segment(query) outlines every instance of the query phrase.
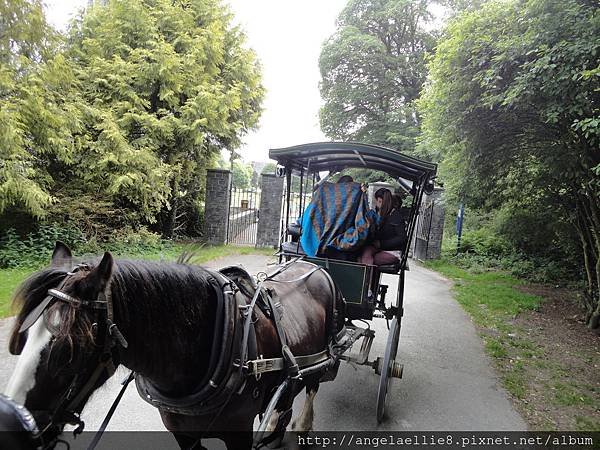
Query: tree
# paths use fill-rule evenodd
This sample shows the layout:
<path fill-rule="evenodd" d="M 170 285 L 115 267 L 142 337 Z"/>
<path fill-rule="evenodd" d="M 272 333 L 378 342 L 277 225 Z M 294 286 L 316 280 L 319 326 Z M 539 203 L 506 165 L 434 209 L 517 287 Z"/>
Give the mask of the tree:
<path fill-rule="evenodd" d="M 268 162 L 263 168 L 261 172 L 261 174 L 275 174 L 277 164 L 273 162 Z"/>
<path fill-rule="evenodd" d="M 424 118 L 421 153 L 441 161 L 441 175 L 451 196 L 468 199 L 473 205 L 499 207 L 527 211 L 533 206 L 551 211 L 560 234 L 557 239 L 548 238 L 549 248 L 560 245 L 568 239 L 567 230 L 574 228 L 579 236 L 582 257 L 580 261 L 587 283 L 585 299 L 589 327 L 600 327 L 599 287 L 600 283 L 600 141 L 600 95 L 598 69 L 600 22 L 597 5 L 584 0 L 512 0 L 501 2 L 488 2 L 482 8 L 460 14 L 451 22 L 430 65 L 431 79 L 420 103 L 420 110 Z"/>
<path fill-rule="evenodd" d="M 56 199 L 52 193 L 53 183 L 49 161 L 72 161 L 75 146 L 70 133 L 78 129 L 79 117 L 72 108 L 63 109 L 64 105 L 72 102 L 71 89 L 76 80 L 64 58 L 57 54 L 57 37 L 45 20 L 41 0 L 13 0 L 0 2 L 0 214 L 10 207 L 20 207 L 32 216 L 45 217 L 48 208 Z"/>
<path fill-rule="evenodd" d="M 251 187 L 253 172 L 253 168 L 249 165 L 244 163 L 239 160 L 235 160 L 233 163 L 232 180 L 232 184 L 234 188 L 241 189 L 248 189 Z"/>
<path fill-rule="evenodd" d="M 321 129 L 329 138 L 343 140 L 353 140 L 381 144 L 387 144 L 407 152 L 413 151 L 419 130 L 419 119 L 414 106 L 426 77 L 425 55 L 434 46 L 434 34 L 424 28 L 430 18 L 426 0 L 351 0 L 338 19 L 338 28 L 335 34 L 324 44 L 319 62 L 322 79 L 320 89 L 325 103 L 320 112 Z"/>
<path fill-rule="evenodd" d="M 214 156 L 212 168 L 213 166 L 213 168 L 229 170 L 230 166 L 230 163 L 223 158 L 223 157 L 220 153 Z"/>
<path fill-rule="evenodd" d="M 90 220 L 114 227 L 151 224 L 169 238 L 178 229 L 197 229 L 206 169 L 213 164 L 222 148 L 233 150 L 240 144 L 241 137 L 257 123 L 263 94 L 256 57 L 244 44 L 244 34 L 231 24 L 231 15 L 218 0 L 186 0 L 178 2 L 167 0 L 114 0 L 90 7 L 72 24 L 65 42 L 46 24 L 40 0 L 12 0 L 0 3 L 0 154 L 0 214 L 8 207 L 17 207 L 36 217 L 45 216 L 52 203 L 51 213 L 56 220 L 71 220 L 91 229 Z"/>
<path fill-rule="evenodd" d="M 86 104 L 82 118 L 84 130 L 76 137 L 82 148 L 72 177 L 83 181 L 84 189 L 96 188 L 108 194 L 112 201 L 133 211 L 135 220 L 150 223 L 158 221 L 164 235 L 168 237 L 187 220 L 192 220 L 203 189 L 204 171 L 221 148 L 233 149 L 240 144 L 241 136 L 256 125 L 263 96 L 258 66 L 253 52 L 244 47 L 244 36 L 240 29 L 231 25 L 231 15 L 218 0 L 190 0 L 178 2 L 167 0 L 111 0 L 104 6 L 93 6 L 71 26 L 68 55 L 74 65 Z"/>

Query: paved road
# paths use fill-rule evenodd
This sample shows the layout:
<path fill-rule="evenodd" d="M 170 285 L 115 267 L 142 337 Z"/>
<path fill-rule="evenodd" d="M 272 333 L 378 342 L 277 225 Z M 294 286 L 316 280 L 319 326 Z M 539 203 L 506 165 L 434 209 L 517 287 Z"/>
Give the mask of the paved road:
<path fill-rule="evenodd" d="M 526 424 L 511 405 L 483 350 L 482 343 L 468 317 L 451 296 L 449 282 L 435 273 L 425 269 L 413 262 L 406 278 L 405 314 L 402 325 L 398 358 L 404 365 L 404 376 L 402 380 L 393 380 L 392 392 L 388 396 L 389 419 L 384 423 L 377 426 L 375 413 L 378 377 L 371 368 L 354 367 L 342 362 L 337 379 L 333 382 L 322 384 L 315 402 L 315 430 L 393 430 L 420 431 L 526 430 Z M 128 390 L 110 425 L 108 430 L 165 430 L 157 411 L 139 398 L 133 384 Z M 94 395 L 82 414 L 87 430 L 97 429 L 119 388 L 119 383 L 126 373 L 121 368 L 114 377 Z M 7 340 L 11 319 L 0 320 L 0 389 L 5 387 L 16 359 L 7 352 Z M 270 258 L 263 256 L 241 256 L 213 261 L 207 266 L 218 267 L 233 264 L 243 264 L 252 274 L 264 269 Z M 387 334 L 385 321 L 379 319 L 372 322 L 377 334 L 370 358 L 383 355 Z M 396 291 L 396 277 L 386 276 L 385 280 L 390 286 L 389 295 Z M 296 398 L 295 413 L 301 410 L 304 395 Z"/>

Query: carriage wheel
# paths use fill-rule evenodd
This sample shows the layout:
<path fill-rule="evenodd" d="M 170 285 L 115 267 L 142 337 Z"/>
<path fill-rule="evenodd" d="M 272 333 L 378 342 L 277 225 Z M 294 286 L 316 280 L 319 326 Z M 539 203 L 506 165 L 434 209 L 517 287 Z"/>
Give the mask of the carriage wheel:
<path fill-rule="evenodd" d="M 384 417 L 386 396 L 389 389 L 392 376 L 392 369 L 393 369 L 397 352 L 399 340 L 400 328 L 397 317 L 394 317 L 391 322 L 383 362 L 379 383 L 377 403 L 377 419 L 378 423 L 382 422 Z"/>

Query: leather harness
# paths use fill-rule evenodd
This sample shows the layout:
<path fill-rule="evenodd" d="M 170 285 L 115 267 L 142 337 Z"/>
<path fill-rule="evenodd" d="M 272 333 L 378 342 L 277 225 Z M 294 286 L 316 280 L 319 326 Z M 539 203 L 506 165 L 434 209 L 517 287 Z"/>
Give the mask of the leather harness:
<path fill-rule="evenodd" d="M 216 320 L 210 359 L 207 372 L 204 378 L 200 383 L 197 391 L 184 397 L 173 398 L 162 392 L 149 380 L 136 373 L 136 385 L 139 395 L 146 401 L 156 407 L 169 412 L 188 415 L 210 414 L 218 411 L 224 401 L 229 399 L 234 391 L 238 391 L 244 379 L 241 364 L 241 346 L 233 344 L 242 341 L 243 329 L 240 325 L 239 315 L 246 307 L 245 298 L 239 294 L 233 282 L 217 272 L 207 271 L 211 274 L 207 278 L 217 297 Z"/>
<path fill-rule="evenodd" d="M 298 378 L 299 369 L 319 365 L 333 358 L 330 347 L 313 355 L 294 356 L 288 346 L 286 336 L 281 324 L 283 306 L 276 300 L 274 291 L 262 286 L 266 280 L 289 283 L 298 282 L 323 268 L 315 265 L 311 270 L 294 280 L 275 280 L 274 278 L 298 260 L 294 260 L 282 265 L 270 275 L 263 274 L 258 284 L 254 283 L 251 276 L 241 268 L 236 268 L 244 279 L 249 281 L 254 291 L 251 302 L 247 304 L 247 297 L 236 283 L 221 272 L 205 269 L 209 275 L 207 279 L 217 296 L 216 320 L 210 359 L 207 372 L 194 393 L 181 397 L 173 398 L 162 392 L 148 379 L 139 374 L 135 374 L 136 387 L 140 396 L 146 401 L 156 407 L 169 412 L 187 415 L 219 415 L 234 394 L 243 394 L 248 376 L 254 376 L 258 380 L 263 373 L 279 371 L 284 371 L 285 379 Z M 79 299 L 62 292 L 63 283 L 56 289 L 49 289 L 48 295 L 25 319 L 19 331 L 24 332 L 43 314 L 46 327 L 54 336 L 58 332 L 45 311 L 54 299 L 77 307 L 95 310 L 97 346 L 93 359 L 97 360 L 95 368 L 88 368 L 74 378 L 55 409 L 50 412 L 51 422 L 36 438 L 45 449 L 56 441 L 45 437 L 52 427 L 70 423 L 78 426 L 74 433 L 83 432 L 84 424 L 75 411 L 81 408 L 81 404 L 93 389 L 104 370 L 110 378 L 118 364 L 114 350 L 117 345 L 127 349 L 128 343 L 114 322 L 112 301 L 109 287 L 99 294 L 96 300 Z M 258 359 L 255 328 L 254 309 L 257 304 L 273 322 L 282 347 L 282 358 Z M 123 381 L 123 387 L 89 448 L 94 448 L 98 442 L 128 384 L 133 379 L 133 372 Z M 338 290 L 327 272 L 323 271 L 329 282 L 334 296 L 332 318 L 337 316 L 335 297 Z M 76 267 L 68 276 L 81 269 L 90 270 L 87 265 L 82 264 Z M 335 331 L 331 325 L 327 338 L 335 340 Z"/>
<path fill-rule="evenodd" d="M 138 393 L 146 401 L 156 407 L 169 412 L 186 415 L 198 415 L 219 414 L 234 394 L 243 394 L 248 376 L 254 376 L 258 380 L 263 373 L 279 371 L 285 371 L 287 376 L 296 377 L 300 368 L 311 366 L 328 360 L 331 356 L 328 348 L 313 355 L 294 356 L 287 344 L 286 336 L 281 323 L 284 307 L 276 300 L 274 291 L 263 286 L 264 281 L 271 280 L 290 265 L 287 264 L 269 276 L 265 276 L 255 285 L 251 277 L 241 268 L 237 268 L 245 279 L 251 281 L 254 292 L 251 301 L 247 302 L 247 291 L 222 273 L 233 268 L 224 268 L 219 272 L 207 269 L 209 282 L 217 295 L 217 310 L 211 355 L 207 373 L 194 393 L 181 397 L 171 397 L 159 389 L 148 379 L 137 373 L 135 379 Z M 257 305 L 273 322 L 282 347 L 282 357 L 265 359 L 258 357 L 253 314 Z M 296 282 L 306 278 L 322 268 L 316 266 L 298 279 L 282 282 Z M 336 285 L 330 280 L 333 290 Z"/>

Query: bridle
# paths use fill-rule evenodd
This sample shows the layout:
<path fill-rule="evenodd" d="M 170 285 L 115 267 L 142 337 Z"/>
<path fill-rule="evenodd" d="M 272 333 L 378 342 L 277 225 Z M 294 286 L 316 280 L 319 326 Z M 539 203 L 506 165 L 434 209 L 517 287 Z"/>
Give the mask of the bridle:
<path fill-rule="evenodd" d="M 128 344 L 115 323 L 112 299 L 110 293 L 110 285 L 100 292 L 96 300 L 79 299 L 62 291 L 68 278 L 81 270 L 91 270 L 87 264 L 79 264 L 68 274 L 57 289 L 48 289 L 48 296 L 41 302 L 40 306 L 32 311 L 26 318 L 19 332 L 23 332 L 28 328 L 43 314 L 46 327 L 55 339 L 59 331 L 49 317 L 47 307 L 55 301 L 66 303 L 77 309 L 90 309 L 93 313 L 93 322 L 92 326 L 95 347 L 87 362 L 92 362 L 91 367 L 87 364 L 83 365 L 84 369 L 74 377 L 69 386 L 62 395 L 56 407 L 52 410 L 36 410 L 50 416 L 50 421 L 41 431 L 37 437 L 40 447 L 44 449 L 53 447 L 65 424 L 75 425 L 74 435 L 82 434 L 85 424 L 79 417 L 85 401 L 93 390 L 102 373 L 106 371 L 108 378 L 114 374 L 118 361 L 115 349 L 117 345 L 127 349 Z"/>

